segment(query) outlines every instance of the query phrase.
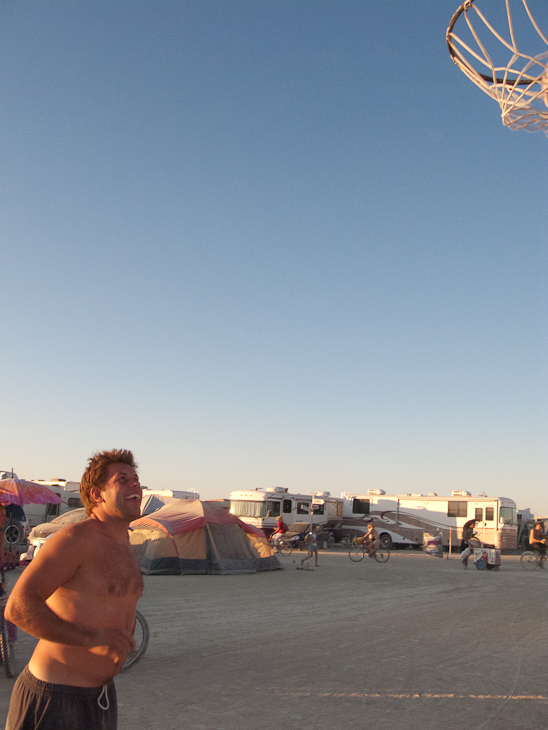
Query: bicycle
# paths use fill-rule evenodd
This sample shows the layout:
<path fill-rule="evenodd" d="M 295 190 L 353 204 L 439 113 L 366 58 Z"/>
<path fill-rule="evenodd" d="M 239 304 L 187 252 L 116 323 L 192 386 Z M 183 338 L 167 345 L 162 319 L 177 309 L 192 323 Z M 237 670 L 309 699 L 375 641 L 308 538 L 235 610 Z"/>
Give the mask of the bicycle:
<path fill-rule="evenodd" d="M 349 558 L 354 562 L 359 562 L 363 560 L 366 555 L 374 558 L 378 563 L 384 563 L 388 561 L 390 557 L 390 553 L 389 550 L 379 547 L 374 553 L 370 554 L 367 550 L 365 543 L 352 546 L 349 550 Z"/>
<path fill-rule="evenodd" d="M 280 538 L 277 545 L 270 539 L 271 546 L 274 553 L 278 553 L 284 556 L 290 556 L 293 550 L 292 544 L 288 541 L 284 540 L 284 538 Z"/>
<path fill-rule="evenodd" d="M 15 675 L 15 657 L 13 644 L 17 637 L 17 629 L 15 625 L 7 621 L 4 614 L 8 596 L 6 588 L 6 571 L 13 569 L 19 565 L 15 562 L 6 563 L 0 564 L 1 579 L 0 590 L 0 659 L 4 666 L 5 673 L 8 678 L 13 678 Z"/>
<path fill-rule="evenodd" d="M 126 671 L 135 665 L 143 656 L 147 648 L 149 641 L 149 629 L 148 624 L 144 616 L 138 611 L 136 611 L 135 618 L 134 639 L 136 643 L 135 648 L 130 651 L 127 656 L 121 671 Z"/>
<path fill-rule="evenodd" d="M 348 549 L 352 547 L 354 538 L 351 534 L 344 536 L 341 541 L 340 544 L 343 549 Z"/>
<path fill-rule="evenodd" d="M 543 567 L 544 559 L 541 560 L 541 556 L 539 552 L 530 550 L 523 552 L 520 558 L 520 562 L 524 569 L 528 570 L 532 570 Z"/>

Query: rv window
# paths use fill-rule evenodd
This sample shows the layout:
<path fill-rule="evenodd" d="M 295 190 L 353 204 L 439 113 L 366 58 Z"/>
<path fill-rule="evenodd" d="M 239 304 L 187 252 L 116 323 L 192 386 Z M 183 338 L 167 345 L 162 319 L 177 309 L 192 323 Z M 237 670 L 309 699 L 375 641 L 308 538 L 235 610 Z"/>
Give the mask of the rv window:
<path fill-rule="evenodd" d="M 84 506 L 79 498 L 71 497 L 72 498 L 68 498 L 67 503 L 69 507 L 74 508 L 81 508 Z"/>
<path fill-rule="evenodd" d="M 286 514 L 291 514 L 292 510 L 292 500 L 288 499 L 284 499 L 283 502 L 283 512 Z"/>
<path fill-rule="evenodd" d="M 325 504 L 313 504 L 313 513 L 319 515 L 323 515 L 324 513 Z"/>
<path fill-rule="evenodd" d="M 266 505 L 267 507 L 267 514 L 270 516 L 276 517 L 280 515 L 280 502 L 276 501 L 267 501 Z"/>
<path fill-rule="evenodd" d="M 353 506 L 352 510 L 353 514 L 370 514 L 370 504 L 369 500 L 363 499 L 353 499 Z"/>
<path fill-rule="evenodd" d="M 485 520 L 488 521 L 493 521 L 494 519 L 494 508 L 492 507 L 486 507 L 485 510 Z"/>
<path fill-rule="evenodd" d="M 298 502 L 297 505 L 297 514 L 309 514 L 310 508 L 310 503 L 304 502 Z"/>
<path fill-rule="evenodd" d="M 241 517 L 249 517 L 262 518 L 266 517 L 268 509 L 272 507 L 273 503 L 260 502 L 256 501 L 247 501 L 231 500 L 230 508 L 230 512 L 235 515 Z"/>
<path fill-rule="evenodd" d="M 59 516 L 59 504 L 46 503 L 46 507 L 45 516 L 45 520 L 48 521 L 53 518 Z"/>
<path fill-rule="evenodd" d="M 478 522 L 482 522 L 483 520 L 483 508 L 475 508 L 475 520 Z"/>
<path fill-rule="evenodd" d="M 513 526 L 517 525 L 517 519 L 516 508 L 508 507 L 500 507 L 500 517 L 504 519 L 504 524 L 507 526 Z"/>
<path fill-rule="evenodd" d="M 467 502 L 463 501 L 448 501 L 448 508 L 447 517 L 467 517 Z"/>

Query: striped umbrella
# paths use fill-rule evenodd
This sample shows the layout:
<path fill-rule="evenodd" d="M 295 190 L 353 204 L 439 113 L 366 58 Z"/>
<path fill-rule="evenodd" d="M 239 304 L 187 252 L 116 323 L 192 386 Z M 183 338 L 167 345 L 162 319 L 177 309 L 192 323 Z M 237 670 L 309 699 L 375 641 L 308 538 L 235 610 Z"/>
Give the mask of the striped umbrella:
<path fill-rule="evenodd" d="M 13 477 L 0 480 L 0 503 L 21 505 L 30 504 L 43 504 L 48 503 L 57 504 L 63 501 L 61 497 L 46 486 L 41 484 Z"/>

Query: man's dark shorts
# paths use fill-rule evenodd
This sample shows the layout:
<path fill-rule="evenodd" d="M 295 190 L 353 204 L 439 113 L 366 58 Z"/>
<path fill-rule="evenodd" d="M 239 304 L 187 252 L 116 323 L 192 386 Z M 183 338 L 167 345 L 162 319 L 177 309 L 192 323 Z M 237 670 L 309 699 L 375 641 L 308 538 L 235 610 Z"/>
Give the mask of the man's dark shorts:
<path fill-rule="evenodd" d="M 14 684 L 8 716 L 6 730 L 117 730 L 117 704 L 115 687 L 112 679 L 106 686 L 95 688 L 81 687 L 46 683 L 34 677 L 26 666 Z"/>

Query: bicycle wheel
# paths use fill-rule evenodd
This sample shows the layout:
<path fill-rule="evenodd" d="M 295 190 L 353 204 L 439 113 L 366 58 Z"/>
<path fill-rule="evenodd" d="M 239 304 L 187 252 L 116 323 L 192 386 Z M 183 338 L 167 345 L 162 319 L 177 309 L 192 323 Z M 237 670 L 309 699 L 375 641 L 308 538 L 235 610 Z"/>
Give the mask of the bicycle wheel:
<path fill-rule="evenodd" d="M 352 546 L 349 551 L 349 558 L 354 562 L 359 562 L 364 559 L 365 552 L 362 546 Z"/>
<path fill-rule="evenodd" d="M 537 556 L 534 552 L 530 551 L 526 551 L 521 555 L 520 560 L 522 566 L 527 570 L 533 570 L 537 568 L 538 564 Z"/>
<path fill-rule="evenodd" d="M 136 620 L 134 632 L 134 637 L 136 644 L 135 648 L 127 656 L 122 671 L 126 671 L 137 663 L 145 653 L 149 642 L 149 629 L 148 624 L 144 616 L 138 611 L 136 611 L 135 618 Z"/>
<path fill-rule="evenodd" d="M 279 551 L 282 555 L 286 556 L 290 556 L 292 552 L 293 549 L 291 544 L 289 543 L 281 543 L 279 546 Z"/>
<path fill-rule="evenodd" d="M 390 552 L 386 549 L 380 548 L 375 552 L 374 556 L 375 560 L 380 563 L 384 563 L 388 561 L 390 557 Z"/>
<path fill-rule="evenodd" d="M 13 646 L 9 639 L 9 630 L 8 623 L 5 619 L 4 614 L 4 607 L 2 606 L 0 610 L 0 648 L 1 658 L 4 665 L 5 673 L 8 678 L 13 678 L 15 675 L 15 660 Z"/>

